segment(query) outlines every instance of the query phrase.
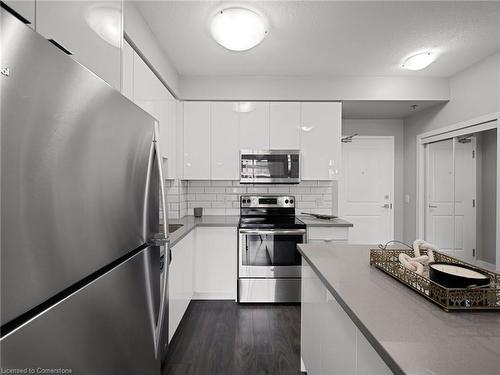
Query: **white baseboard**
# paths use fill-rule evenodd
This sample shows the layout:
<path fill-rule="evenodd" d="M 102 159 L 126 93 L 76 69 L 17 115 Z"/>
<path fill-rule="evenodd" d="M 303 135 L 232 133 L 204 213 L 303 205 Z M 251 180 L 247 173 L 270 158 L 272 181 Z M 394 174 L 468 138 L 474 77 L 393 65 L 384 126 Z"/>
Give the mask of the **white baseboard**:
<path fill-rule="evenodd" d="M 194 300 L 231 300 L 236 301 L 236 296 L 232 293 L 213 293 L 199 292 L 195 292 L 192 298 Z"/>

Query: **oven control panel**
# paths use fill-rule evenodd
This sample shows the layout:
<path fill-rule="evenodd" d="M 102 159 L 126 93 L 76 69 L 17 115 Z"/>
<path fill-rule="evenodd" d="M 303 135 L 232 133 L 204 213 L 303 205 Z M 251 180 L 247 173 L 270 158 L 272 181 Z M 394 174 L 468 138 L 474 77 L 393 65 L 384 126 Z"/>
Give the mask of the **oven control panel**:
<path fill-rule="evenodd" d="M 262 196 L 244 195 L 240 196 L 240 207 L 245 208 L 295 208 L 295 196 Z"/>

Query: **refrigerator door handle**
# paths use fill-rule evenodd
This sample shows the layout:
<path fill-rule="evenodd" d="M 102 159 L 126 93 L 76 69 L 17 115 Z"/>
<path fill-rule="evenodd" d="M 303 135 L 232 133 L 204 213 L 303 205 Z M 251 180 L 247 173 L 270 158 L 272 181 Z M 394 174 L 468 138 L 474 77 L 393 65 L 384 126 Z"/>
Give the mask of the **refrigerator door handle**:
<path fill-rule="evenodd" d="M 160 184 L 160 196 L 163 221 L 163 229 L 160 236 L 153 240 L 156 244 L 164 248 L 164 254 L 168 257 L 169 250 L 168 229 L 168 221 L 165 191 L 165 186 L 163 174 L 162 161 L 159 132 L 159 125 L 156 120 L 154 123 L 154 135 L 153 140 L 156 162 L 158 169 Z M 161 338 L 163 331 L 163 323 L 167 304 L 168 272 L 168 266 L 169 262 L 167 261 L 162 273 L 163 273 L 162 283 L 160 293 L 161 293 L 158 319 L 156 327 L 156 346 L 155 344 L 156 351 L 155 356 L 157 359 L 161 352 Z"/>

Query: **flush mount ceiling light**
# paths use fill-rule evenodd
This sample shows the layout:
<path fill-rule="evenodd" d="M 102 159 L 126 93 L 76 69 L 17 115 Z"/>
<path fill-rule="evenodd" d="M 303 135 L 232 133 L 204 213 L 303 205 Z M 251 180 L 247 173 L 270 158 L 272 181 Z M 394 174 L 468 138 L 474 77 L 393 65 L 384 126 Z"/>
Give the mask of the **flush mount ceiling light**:
<path fill-rule="evenodd" d="M 100 37 L 112 46 L 119 48 L 121 47 L 121 39 L 122 29 L 121 27 L 122 15 L 120 7 L 111 5 L 90 6 L 85 13 L 85 19 L 89 27 Z"/>
<path fill-rule="evenodd" d="M 244 51 L 252 48 L 261 43 L 267 33 L 267 26 L 264 18 L 252 10 L 238 7 L 222 9 L 215 14 L 210 25 L 210 29 L 212 36 L 219 44 L 228 49 L 234 51 Z"/>
<path fill-rule="evenodd" d="M 435 61 L 435 55 L 430 52 L 423 52 L 425 53 L 420 53 L 412 56 L 406 59 L 402 66 L 405 69 L 414 71 L 421 70 L 425 68 Z"/>

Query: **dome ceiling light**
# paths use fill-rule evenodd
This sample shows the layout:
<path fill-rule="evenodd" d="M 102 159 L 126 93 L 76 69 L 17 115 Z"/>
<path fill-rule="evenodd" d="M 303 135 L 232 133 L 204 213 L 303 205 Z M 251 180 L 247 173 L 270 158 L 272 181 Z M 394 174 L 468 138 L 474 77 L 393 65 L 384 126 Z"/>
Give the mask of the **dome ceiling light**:
<path fill-rule="evenodd" d="M 405 69 L 414 71 L 421 70 L 425 68 L 435 61 L 436 57 L 433 53 L 429 52 L 423 52 L 425 53 L 420 53 L 412 56 L 406 59 L 403 64 L 402 67 Z"/>
<path fill-rule="evenodd" d="M 268 32 L 266 23 L 263 17 L 257 13 L 249 9 L 238 7 L 234 7 L 221 10 L 215 14 L 210 25 L 211 36 L 222 46 L 232 51 L 244 51 L 252 48 L 262 42 Z"/>

